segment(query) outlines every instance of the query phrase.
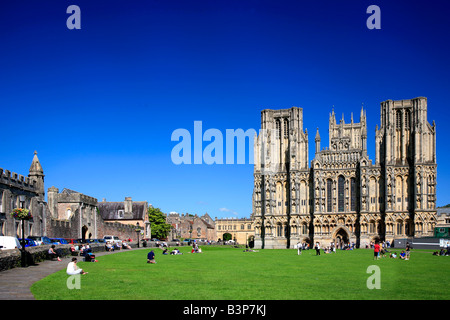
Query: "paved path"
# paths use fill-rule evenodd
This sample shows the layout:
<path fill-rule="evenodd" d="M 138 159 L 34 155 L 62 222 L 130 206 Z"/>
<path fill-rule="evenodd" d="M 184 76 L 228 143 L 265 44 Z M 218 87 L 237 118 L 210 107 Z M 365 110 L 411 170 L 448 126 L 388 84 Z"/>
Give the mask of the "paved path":
<path fill-rule="evenodd" d="M 53 273 L 66 268 L 68 263 L 72 260 L 72 256 L 68 256 L 61 259 L 61 262 L 46 260 L 38 263 L 38 264 L 24 268 L 21 267 L 15 268 L 0 272 L 0 300 L 33 300 L 35 299 L 30 290 L 32 284 L 40 280 Z M 108 254 L 112 254 L 115 252 L 95 252 L 96 257 Z M 78 261 L 82 261 L 83 257 L 78 256 Z M 123 250 L 116 252 L 117 253 L 122 252 Z M 136 251 L 140 249 L 132 249 Z"/>

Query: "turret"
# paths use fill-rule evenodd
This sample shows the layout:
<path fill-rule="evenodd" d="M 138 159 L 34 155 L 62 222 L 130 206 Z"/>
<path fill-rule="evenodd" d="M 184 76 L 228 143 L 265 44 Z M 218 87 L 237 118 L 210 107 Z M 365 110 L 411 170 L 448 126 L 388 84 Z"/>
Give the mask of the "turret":
<path fill-rule="evenodd" d="M 44 174 L 43 169 L 41 165 L 37 156 L 37 151 L 35 151 L 31 166 L 30 165 L 29 173 L 28 177 L 35 181 L 36 183 L 36 190 L 39 195 L 43 200 L 45 196 L 44 181 Z"/>
<path fill-rule="evenodd" d="M 321 141 L 319 132 L 319 128 L 317 128 L 317 130 L 315 138 L 315 150 L 316 154 L 320 152 L 320 141 Z"/>

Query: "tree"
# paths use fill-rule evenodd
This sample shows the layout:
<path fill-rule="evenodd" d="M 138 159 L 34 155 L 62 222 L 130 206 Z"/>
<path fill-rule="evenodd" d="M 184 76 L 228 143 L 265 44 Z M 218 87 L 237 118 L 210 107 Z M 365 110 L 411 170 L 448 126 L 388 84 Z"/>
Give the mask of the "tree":
<path fill-rule="evenodd" d="M 160 239 L 166 239 L 172 227 L 171 225 L 166 223 L 166 217 L 164 213 L 158 208 L 149 207 L 148 210 L 149 221 L 151 224 L 151 236 Z"/>

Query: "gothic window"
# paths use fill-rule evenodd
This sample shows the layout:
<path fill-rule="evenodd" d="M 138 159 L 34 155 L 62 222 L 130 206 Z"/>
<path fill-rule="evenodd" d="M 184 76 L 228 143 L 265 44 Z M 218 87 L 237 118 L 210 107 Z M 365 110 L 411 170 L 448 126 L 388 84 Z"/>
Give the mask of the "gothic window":
<path fill-rule="evenodd" d="M 344 210 L 344 196 L 345 180 L 343 176 L 339 176 L 338 181 L 338 210 L 339 212 L 343 212 Z"/>
<path fill-rule="evenodd" d="M 327 212 L 331 212 L 332 210 L 332 181 L 331 179 L 327 179 Z"/>
<path fill-rule="evenodd" d="M 277 119 L 276 122 L 276 130 L 277 138 L 280 138 L 281 136 L 281 123 L 280 119 Z"/>
<path fill-rule="evenodd" d="M 399 235 L 403 234 L 403 223 L 401 221 L 397 221 L 397 234 Z"/>
<path fill-rule="evenodd" d="M 304 222 L 304 224 L 302 224 L 302 234 L 307 234 L 307 226 Z"/>
<path fill-rule="evenodd" d="M 374 233 L 375 231 L 375 223 L 374 221 L 370 221 L 369 226 L 369 233 Z"/>
<path fill-rule="evenodd" d="M 288 138 L 289 136 L 289 124 L 288 119 L 284 119 L 284 138 Z"/>
<path fill-rule="evenodd" d="M 350 180 L 351 188 L 351 211 L 356 211 L 356 180 L 355 178 L 351 178 Z"/>
<path fill-rule="evenodd" d="M 283 229 L 281 224 L 278 224 L 277 227 L 277 236 L 280 237 L 282 236 L 283 232 L 282 233 Z"/>
<path fill-rule="evenodd" d="M 396 127 L 397 129 L 401 129 L 401 114 L 400 110 L 397 110 L 396 115 Z"/>
<path fill-rule="evenodd" d="M 411 111 L 407 110 L 405 112 L 405 128 L 408 129 L 409 129 L 410 125 L 410 112 Z"/>
<path fill-rule="evenodd" d="M 0 212 L 3 212 L 3 191 L 0 191 Z"/>

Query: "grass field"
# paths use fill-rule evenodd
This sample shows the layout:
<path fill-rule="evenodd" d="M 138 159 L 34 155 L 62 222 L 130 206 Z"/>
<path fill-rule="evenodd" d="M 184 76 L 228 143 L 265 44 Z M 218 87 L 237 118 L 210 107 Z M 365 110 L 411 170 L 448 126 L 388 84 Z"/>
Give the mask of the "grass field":
<path fill-rule="evenodd" d="M 308 300 L 312 299 L 347 300 L 376 300 L 380 299 L 409 300 L 450 300 L 450 290 L 448 284 L 450 273 L 450 257 L 432 256 L 431 251 L 413 250 L 409 261 L 386 258 L 374 262 L 372 250 L 362 249 L 351 251 L 339 251 L 335 254 L 322 254 L 316 257 L 314 250 L 305 251 L 298 257 L 296 250 L 260 250 L 256 252 L 243 252 L 243 249 L 203 246 L 203 253 L 191 254 L 189 247 L 181 248 L 182 256 L 162 255 L 161 249 L 155 249 L 157 264 L 146 264 L 146 256 L 149 249 L 134 250 L 98 257 L 98 263 L 78 262 L 79 266 L 90 273 L 81 276 L 80 289 L 68 289 L 67 284 L 68 277 L 64 270 L 51 275 L 34 284 L 31 289 L 36 299 L 54 300 L 88 300 L 92 299 L 107 300 L 111 299 L 118 300 Z M 367 280 L 373 274 L 366 271 L 370 265 L 379 265 L 381 289 L 368 289 Z"/>

